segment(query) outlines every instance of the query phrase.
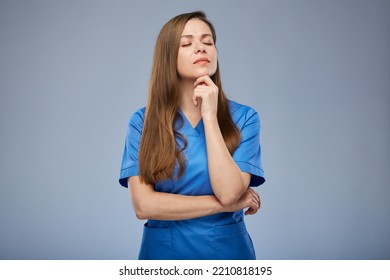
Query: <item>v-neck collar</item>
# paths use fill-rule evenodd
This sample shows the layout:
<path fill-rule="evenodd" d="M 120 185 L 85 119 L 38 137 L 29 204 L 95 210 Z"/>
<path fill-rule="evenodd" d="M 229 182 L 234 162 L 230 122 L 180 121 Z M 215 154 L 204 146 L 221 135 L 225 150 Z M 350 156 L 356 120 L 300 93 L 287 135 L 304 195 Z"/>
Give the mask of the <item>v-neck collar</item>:
<path fill-rule="evenodd" d="M 196 135 L 202 134 L 204 133 L 204 129 L 202 117 L 194 127 L 181 109 L 179 107 L 178 111 L 181 115 L 183 118 L 183 127 L 185 127 L 187 132 L 192 133 L 190 132 L 195 132 Z"/>

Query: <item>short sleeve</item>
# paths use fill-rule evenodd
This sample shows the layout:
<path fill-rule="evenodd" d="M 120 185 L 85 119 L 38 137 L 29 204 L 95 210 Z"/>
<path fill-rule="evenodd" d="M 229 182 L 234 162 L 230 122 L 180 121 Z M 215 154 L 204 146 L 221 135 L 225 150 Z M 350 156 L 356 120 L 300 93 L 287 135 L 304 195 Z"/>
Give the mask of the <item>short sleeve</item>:
<path fill-rule="evenodd" d="M 127 180 L 129 177 L 138 175 L 138 154 L 141 138 L 143 124 L 144 114 L 144 109 L 140 109 L 133 114 L 129 121 L 126 133 L 125 145 L 123 154 L 121 167 L 119 179 L 119 183 L 124 187 L 128 187 L 127 184 Z"/>
<path fill-rule="evenodd" d="M 260 134 L 260 126 L 261 128 L 260 119 L 258 113 L 254 109 L 245 106 L 245 112 L 240 114 L 241 115 L 238 120 L 238 126 L 241 131 L 241 140 L 239 145 L 233 154 L 233 158 L 239 167 L 241 171 L 249 173 L 253 176 L 251 176 L 250 186 L 259 186 L 265 182 L 264 174 L 262 166 L 261 157 Z"/>

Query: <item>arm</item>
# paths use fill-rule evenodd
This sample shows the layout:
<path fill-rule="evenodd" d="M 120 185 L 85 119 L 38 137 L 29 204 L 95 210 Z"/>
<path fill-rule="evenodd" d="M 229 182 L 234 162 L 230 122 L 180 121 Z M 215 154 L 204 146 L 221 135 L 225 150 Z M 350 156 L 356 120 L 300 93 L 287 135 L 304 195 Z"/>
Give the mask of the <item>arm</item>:
<path fill-rule="evenodd" d="M 213 190 L 216 196 L 223 205 L 229 205 L 238 201 L 248 188 L 251 176 L 250 174 L 241 171 L 230 154 L 226 146 L 218 124 L 217 115 L 218 89 L 211 79 L 207 75 L 198 79 L 195 83 L 193 98 L 194 105 L 198 105 L 198 99 L 201 99 L 201 113 L 205 129 L 208 161 L 208 166 L 210 179 Z"/>
<path fill-rule="evenodd" d="M 211 184 L 214 192 L 223 205 L 228 205 L 237 201 L 242 195 L 248 187 L 249 185 L 251 175 L 245 172 L 241 172 L 239 168 L 228 151 L 219 128 L 217 118 L 204 120 L 204 124 L 206 137 L 206 141 L 208 160 L 208 166 Z"/>
<path fill-rule="evenodd" d="M 216 197 L 212 195 L 198 196 L 189 196 L 159 192 L 156 192 L 151 185 L 147 184 L 141 183 L 138 176 L 133 176 L 128 179 L 128 185 L 130 194 L 135 212 L 138 219 L 176 220 L 190 219 L 209 215 L 221 212 L 234 212 L 245 208 L 249 208 L 245 214 L 255 214 L 258 210 L 260 206 L 260 199 L 257 193 L 250 189 L 248 189 L 239 201 L 227 207 L 222 205 Z"/>

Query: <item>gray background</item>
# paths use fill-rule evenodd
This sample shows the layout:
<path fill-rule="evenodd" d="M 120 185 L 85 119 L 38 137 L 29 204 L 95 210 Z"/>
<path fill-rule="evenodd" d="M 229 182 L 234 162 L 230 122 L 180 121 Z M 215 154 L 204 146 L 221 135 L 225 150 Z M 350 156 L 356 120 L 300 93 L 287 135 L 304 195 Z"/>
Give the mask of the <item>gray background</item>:
<path fill-rule="evenodd" d="M 202 9 L 207 13 L 217 30 L 220 62 L 225 91 L 233 100 L 253 106 L 261 115 L 263 160 L 267 181 L 260 189 L 263 204 L 261 212 L 248 218 L 247 222 L 259 259 L 390 259 L 390 188 L 390 107 L 390 1 L 357 0 L 317 1 L 302 0 L 254 1 L 102 1 L 0 0 L 0 125 L 1 130 L 0 147 L 1 170 L 0 179 L 0 259 L 133 259 L 137 257 L 143 222 L 135 219 L 127 190 L 117 184 L 127 122 L 133 111 L 145 104 L 155 38 L 164 23 L 179 13 Z"/>

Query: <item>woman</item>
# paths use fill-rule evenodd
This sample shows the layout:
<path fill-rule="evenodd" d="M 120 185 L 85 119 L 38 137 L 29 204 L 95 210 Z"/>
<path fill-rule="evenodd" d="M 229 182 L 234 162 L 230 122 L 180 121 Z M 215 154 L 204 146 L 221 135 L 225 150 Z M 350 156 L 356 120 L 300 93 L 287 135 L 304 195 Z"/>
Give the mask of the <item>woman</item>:
<path fill-rule="evenodd" d="M 147 106 L 134 113 L 129 122 L 119 182 L 123 186 L 129 189 L 136 216 L 140 219 L 148 219 L 144 229 L 139 259 L 255 259 L 254 247 L 244 225 L 244 214 L 255 214 L 260 207 L 260 196 L 248 186 L 259 186 L 265 181 L 261 165 L 259 136 L 260 124 L 258 114 L 252 108 L 227 100 L 222 88 L 215 44 L 216 37 L 214 28 L 203 12 L 193 12 L 179 15 L 167 22 L 161 30 L 156 42 Z"/>

